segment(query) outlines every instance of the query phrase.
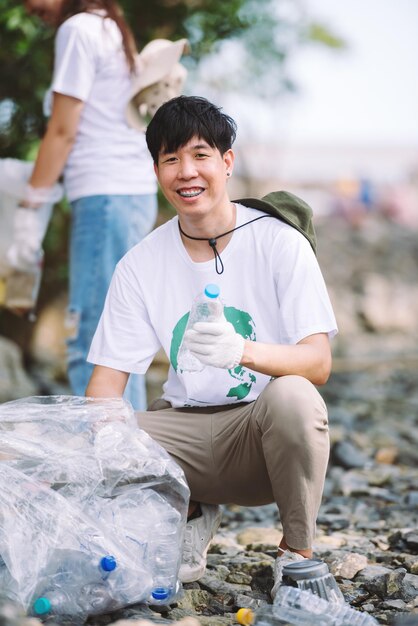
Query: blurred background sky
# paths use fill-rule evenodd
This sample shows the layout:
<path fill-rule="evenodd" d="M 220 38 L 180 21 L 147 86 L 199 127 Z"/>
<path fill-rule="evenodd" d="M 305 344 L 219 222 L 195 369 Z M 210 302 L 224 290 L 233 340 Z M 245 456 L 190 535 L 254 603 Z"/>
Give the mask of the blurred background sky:
<path fill-rule="evenodd" d="M 418 2 L 414 0 L 351 0 L 347 2 L 336 2 L 332 0 L 305 0 L 311 14 L 327 24 L 347 41 L 347 48 L 339 52 L 314 47 L 298 52 L 292 63 L 294 75 L 301 87 L 301 98 L 293 104 L 292 112 L 289 118 L 289 135 L 298 139 L 326 139 L 330 141 L 367 142 L 393 142 L 418 144 L 418 79 L 417 75 L 418 41 L 417 33 L 418 19 Z"/>
<path fill-rule="evenodd" d="M 289 141 L 382 144 L 394 143 L 418 146 L 418 82 L 417 75 L 418 41 L 417 33 L 418 17 L 418 2 L 414 0 L 353 0 L 342 2 L 331 0 L 303 0 L 309 16 L 322 22 L 346 42 L 346 49 L 336 50 L 310 44 L 294 51 L 288 63 L 289 70 L 298 87 L 298 92 L 277 103 L 265 105 L 252 99 L 250 89 L 245 98 L 231 96 L 225 97 L 225 105 L 245 127 L 241 130 L 252 135 L 258 134 L 260 139 L 272 138 L 272 133 Z"/>
<path fill-rule="evenodd" d="M 330 0 L 302 0 L 309 20 L 321 22 L 346 43 L 344 49 L 335 49 L 311 43 L 294 47 L 287 62 L 287 71 L 298 89 L 274 100 L 260 99 L 249 84 L 248 89 L 239 93 L 216 87 L 216 82 L 205 84 L 204 78 L 213 76 L 216 72 L 210 60 L 202 63 L 202 93 L 219 104 L 238 121 L 238 138 L 235 146 L 239 151 L 238 169 L 246 161 L 242 170 L 256 178 L 265 179 L 261 191 L 272 186 L 309 184 L 313 181 L 324 184 L 342 180 L 359 181 L 365 179 L 378 184 L 407 183 L 418 175 L 418 89 L 417 70 L 418 48 L 418 2 L 414 0 L 352 0 L 345 2 Z M 233 73 L 239 63 L 231 51 L 226 48 L 223 58 L 225 66 Z M 418 212 L 410 203 L 409 214 Z"/>

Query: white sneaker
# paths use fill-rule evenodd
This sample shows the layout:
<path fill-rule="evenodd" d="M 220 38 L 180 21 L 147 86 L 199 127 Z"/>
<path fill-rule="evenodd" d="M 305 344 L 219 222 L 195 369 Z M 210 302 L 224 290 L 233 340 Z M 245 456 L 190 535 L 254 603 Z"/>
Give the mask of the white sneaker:
<path fill-rule="evenodd" d="M 274 566 L 274 570 L 273 574 L 274 578 L 274 582 L 273 587 L 271 591 L 271 596 L 273 600 L 275 596 L 282 583 L 283 573 L 283 568 L 291 563 L 298 561 L 305 560 L 305 557 L 304 557 L 298 553 L 293 552 L 289 550 L 285 550 L 281 555 L 276 558 Z"/>
<path fill-rule="evenodd" d="M 183 547 L 182 561 L 179 572 L 179 578 L 181 582 L 192 582 L 197 580 L 203 576 L 206 568 L 206 557 L 210 542 L 218 529 L 221 519 L 220 507 L 216 505 L 200 504 L 202 515 L 189 521 L 186 526 Z"/>

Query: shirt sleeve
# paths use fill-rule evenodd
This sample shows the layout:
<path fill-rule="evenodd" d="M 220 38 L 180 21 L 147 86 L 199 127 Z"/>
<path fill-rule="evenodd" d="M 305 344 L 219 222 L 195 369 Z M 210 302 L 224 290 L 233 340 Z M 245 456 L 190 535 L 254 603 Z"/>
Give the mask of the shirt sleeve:
<path fill-rule="evenodd" d="M 295 230 L 293 228 L 288 234 L 286 245 L 279 241 L 274 262 L 275 278 L 280 310 L 280 330 L 283 341 L 289 344 L 295 344 L 312 334 L 327 333 L 331 339 L 338 331 L 337 324 L 323 276 L 316 257 L 307 239 Z"/>
<path fill-rule="evenodd" d="M 54 71 L 51 91 L 70 96 L 86 101 L 90 93 L 94 79 L 98 52 L 94 36 L 77 23 L 66 21 L 58 30 L 55 42 L 55 50 Z"/>
<path fill-rule="evenodd" d="M 119 264 L 116 269 L 112 279 L 106 299 L 104 309 L 91 345 L 87 360 L 92 363 L 131 373 L 144 374 L 161 346 L 160 342 L 150 321 L 142 295 L 140 286 L 132 269 Z"/>

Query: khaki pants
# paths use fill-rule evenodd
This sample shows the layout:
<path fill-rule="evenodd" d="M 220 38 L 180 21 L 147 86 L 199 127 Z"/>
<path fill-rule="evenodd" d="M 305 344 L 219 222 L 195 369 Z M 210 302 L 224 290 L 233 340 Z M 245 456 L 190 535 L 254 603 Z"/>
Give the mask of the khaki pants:
<path fill-rule="evenodd" d="M 138 424 L 172 456 L 183 469 L 190 489 L 192 500 L 212 504 L 232 503 L 245 506 L 257 506 L 273 502 L 278 505 L 285 538 L 289 547 L 302 550 L 311 548 L 315 533 L 316 518 L 320 506 L 329 453 L 328 419 L 325 403 L 314 386 L 307 379 L 297 376 L 284 376 L 270 382 L 256 401 L 232 406 L 198 407 L 174 409 L 165 401 L 157 400 L 144 412 L 137 412 Z"/>

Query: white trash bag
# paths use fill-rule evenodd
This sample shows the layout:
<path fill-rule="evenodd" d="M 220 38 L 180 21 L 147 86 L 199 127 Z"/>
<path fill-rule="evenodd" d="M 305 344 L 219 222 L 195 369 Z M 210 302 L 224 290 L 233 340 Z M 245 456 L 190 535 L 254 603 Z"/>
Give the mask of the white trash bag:
<path fill-rule="evenodd" d="M 138 427 L 130 404 L 120 399 L 97 400 L 68 396 L 27 397 L 0 405 L 0 586 L 8 597 L 21 605 L 28 614 L 55 623 L 82 624 L 89 615 L 106 613 L 133 603 L 170 604 L 178 597 L 181 587 L 178 578 L 189 497 L 189 490 L 182 470 L 163 449 Z"/>

